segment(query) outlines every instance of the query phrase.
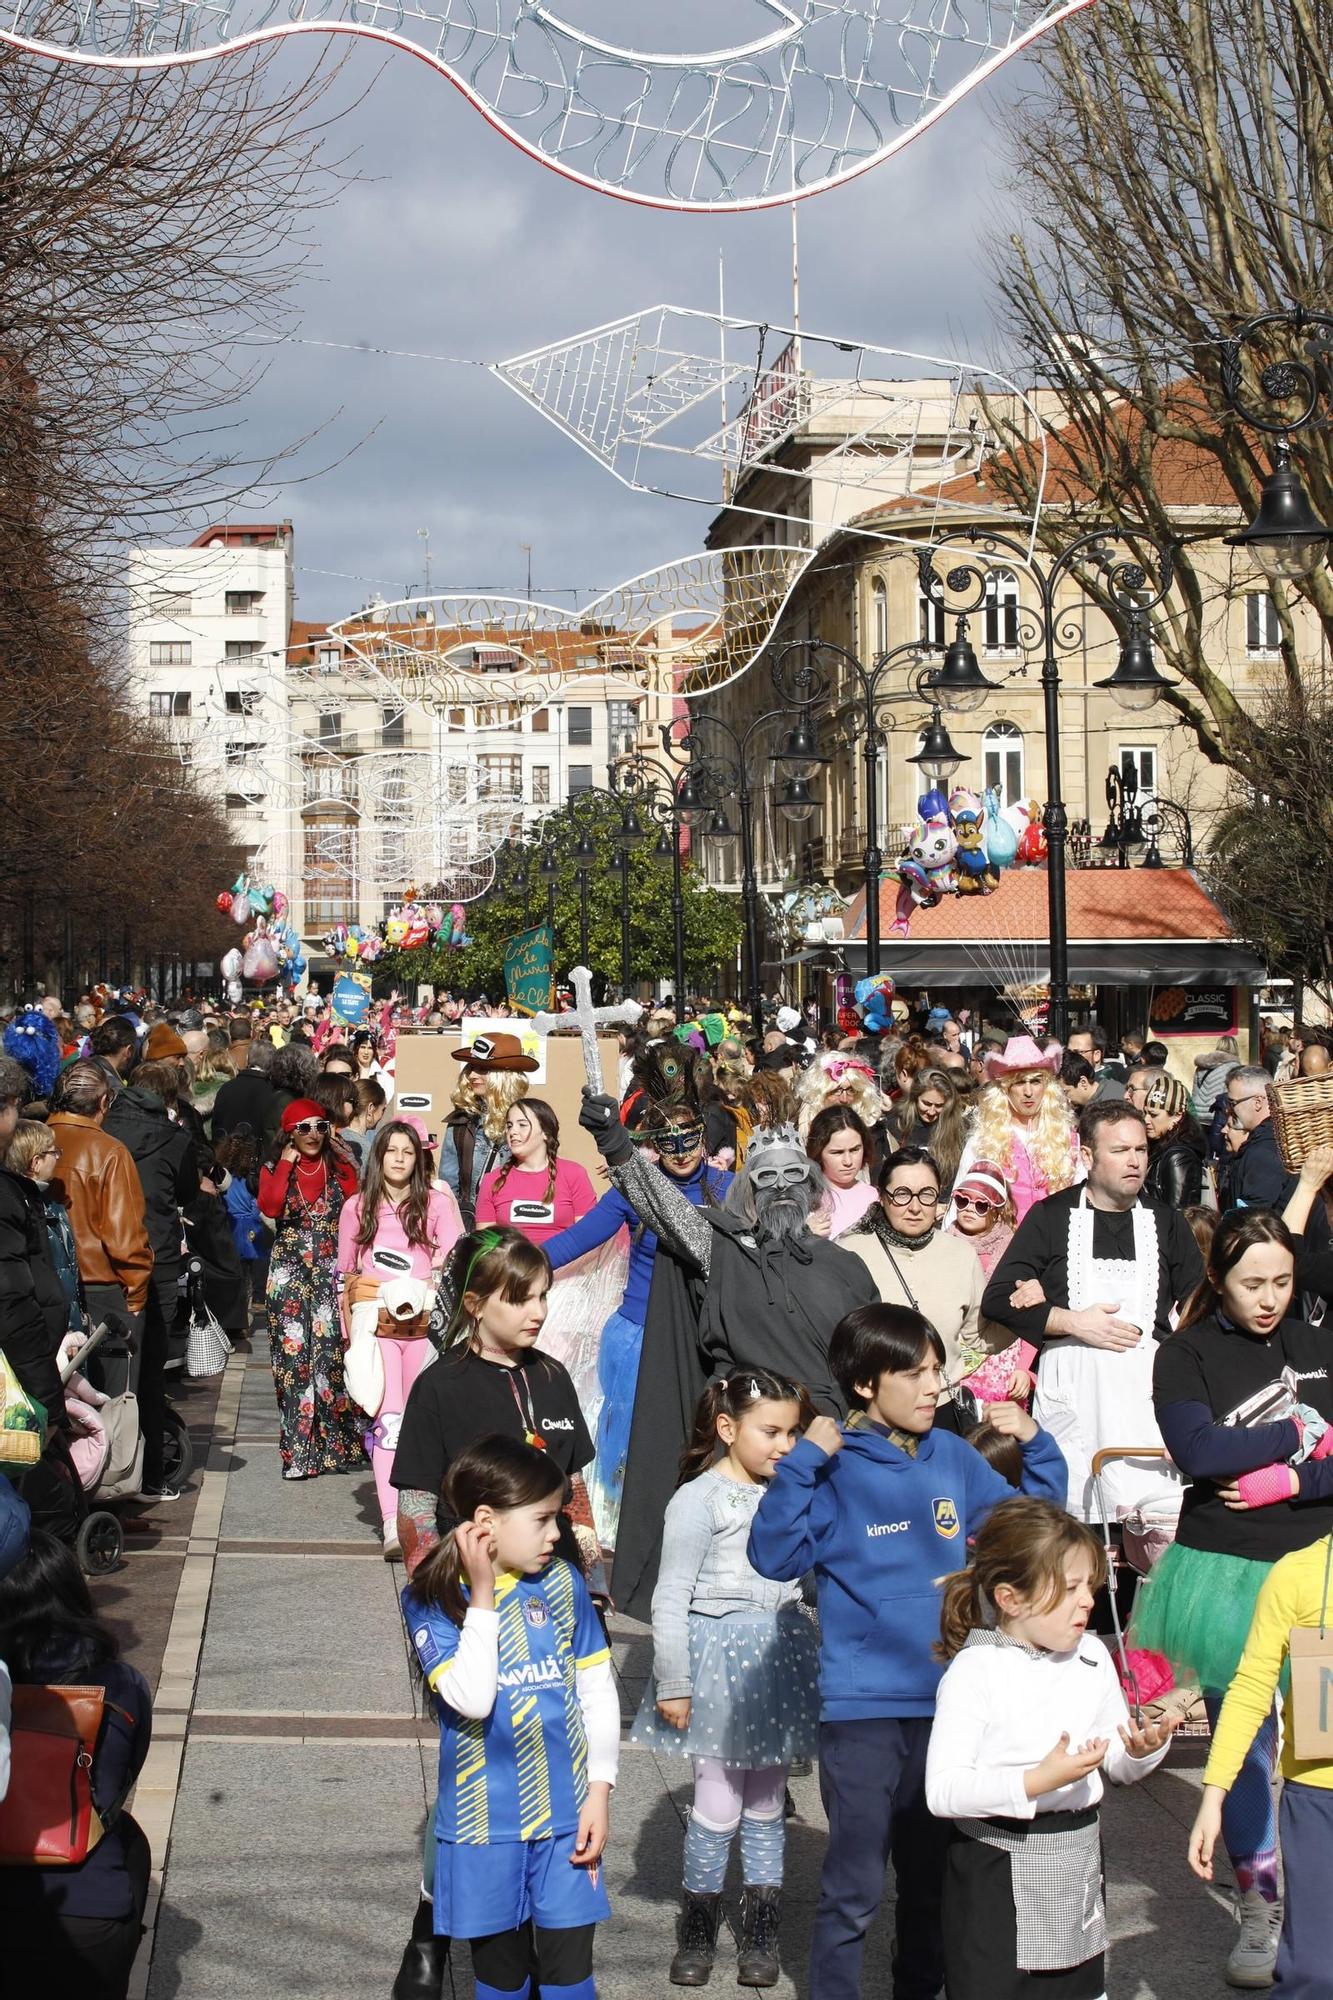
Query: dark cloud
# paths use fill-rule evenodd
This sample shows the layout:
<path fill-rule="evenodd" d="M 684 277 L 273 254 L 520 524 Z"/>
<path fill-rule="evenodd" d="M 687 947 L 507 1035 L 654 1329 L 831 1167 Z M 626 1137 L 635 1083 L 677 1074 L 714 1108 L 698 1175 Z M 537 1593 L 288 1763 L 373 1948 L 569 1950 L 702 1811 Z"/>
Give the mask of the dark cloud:
<path fill-rule="evenodd" d="M 789 210 L 734 216 L 669 215 L 593 194 L 540 167 L 494 132 L 428 67 L 400 54 L 388 60 L 342 133 L 358 147 L 363 178 L 313 221 L 315 252 L 299 297 L 300 332 L 309 338 L 491 360 L 518 353 L 658 302 L 715 308 L 719 249 L 724 252 L 728 311 L 785 324 L 791 315 Z M 522 593 L 526 560 L 519 544 L 532 543 L 535 594 L 566 601 L 702 545 L 708 509 L 631 494 L 482 369 L 306 346 L 280 347 L 245 413 L 250 438 L 260 447 L 328 423 L 300 463 L 313 470 L 366 439 L 345 461 L 315 479 L 268 490 L 263 506 L 295 522 L 300 617 L 333 618 L 357 608 L 376 586 L 389 596 L 425 583 L 421 527 L 430 528 L 433 588 L 489 587 Z M 802 315 L 807 328 L 906 349 L 986 358 L 994 334 L 977 244 L 991 200 L 1006 86 L 992 83 L 882 167 L 800 207 Z M 381 58 L 357 46 L 344 82 L 362 87 Z"/>

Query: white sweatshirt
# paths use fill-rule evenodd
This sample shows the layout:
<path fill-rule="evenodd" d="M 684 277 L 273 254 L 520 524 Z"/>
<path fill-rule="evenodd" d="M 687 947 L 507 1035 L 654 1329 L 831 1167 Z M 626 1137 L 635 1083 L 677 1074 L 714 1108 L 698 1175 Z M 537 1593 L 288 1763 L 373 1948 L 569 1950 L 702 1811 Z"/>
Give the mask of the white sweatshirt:
<path fill-rule="evenodd" d="M 940 1684 L 927 1761 L 926 1788 L 928 1807 L 937 1817 L 1034 1819 L 1040 1813 L 1084 1810 L 1097 1804 L 1103 1795 L 1102 1770 L 1115 1783 L 1129 1783 L 1149 1775 L 1163 1759 L 1169 1744 L 1141 1760 L 1130 1757 L 1117 1731 L 1129 1721 L 1127 1705 L 1109 1653 L 1098 1639 L 1086 1634 L 1076 1651 L 1062 1654 L 1042 1653 L 996 1634 L 992 1643 L 969 1644 L 951 1661 Z M 1099 1737 L 1108 1739 L 1103 1765 L 1084 1779 L 1031 1800 L 1025 1795 L 1024 1776 L 1054 1748 L 1062 1732 L 1067 1732 L 1071 1750 Z"/>

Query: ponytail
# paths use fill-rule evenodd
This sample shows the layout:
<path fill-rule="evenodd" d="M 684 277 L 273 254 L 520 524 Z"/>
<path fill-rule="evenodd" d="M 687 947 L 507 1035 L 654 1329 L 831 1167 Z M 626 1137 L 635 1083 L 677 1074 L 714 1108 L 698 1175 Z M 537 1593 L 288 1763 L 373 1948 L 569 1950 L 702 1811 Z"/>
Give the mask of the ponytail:
<path fill-rule="evenodd" d="M 736 1422 L 754 1404 L 769 1401 L 786 1401 L 798 1404 L 800 1428 L 806 1429 L 816 1413 L 805 1387 L 758 1367 L 713 1380 L 707 1385 L 696 1407 L 691 1432 L 679 1462 L 678 1486 L 688 1483 L 712 1466 L 718 1453 L 717 1420 L 724 1414 Z"/>
<path fill-rule="evenodd" d="M 940 1623 L 940 1639 L 931 1647 L 935 1658 L 946 1661 L 954 1657 L 962 1648 L 972 1629 L 983 1629 L 992 1620 L 983 1602 L 975 1570 L 970 1567 L 944 1577 L 942 1584 Z"/>
<path fill-rule="evenodd" d="M 568 1482 L 561 1468 L 543 1451 L 506 1435 L 494 1434 L 467 1446 L 454 1458 L 445 1477 L 442 1494 L 446 1515 L 451 1521 L 470 1521 L 484 1505 L 501 1512 L 535 1504 L 559 1492 L 568 1499 Z M 468 1604 L 463 1589 L 465 1578 L 455 1536 L 449 1531 L 416 1568 L 410 1589 L 426 1604 L 440 1609 L 450 1621 L 461 1627 Z"/>

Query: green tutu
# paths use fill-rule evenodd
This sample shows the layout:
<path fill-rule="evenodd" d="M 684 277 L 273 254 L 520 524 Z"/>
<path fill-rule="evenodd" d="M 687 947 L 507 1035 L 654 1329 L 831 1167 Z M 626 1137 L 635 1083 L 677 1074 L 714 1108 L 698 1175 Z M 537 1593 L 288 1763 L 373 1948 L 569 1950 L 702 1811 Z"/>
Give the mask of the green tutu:
<path fill-rule="evenodd" d="M 1200 1551 L 1174 1543 L 1159 1558 L 1140 1590 L 1128 1645 L 1164 1655 L 1180 1681 L 1193 1680 L 1207 1693 L 1225 1693 L 1236 1672 L 1247 1639 L 1257 1597 L 1274 1564 L 1269 1562 Z"/>

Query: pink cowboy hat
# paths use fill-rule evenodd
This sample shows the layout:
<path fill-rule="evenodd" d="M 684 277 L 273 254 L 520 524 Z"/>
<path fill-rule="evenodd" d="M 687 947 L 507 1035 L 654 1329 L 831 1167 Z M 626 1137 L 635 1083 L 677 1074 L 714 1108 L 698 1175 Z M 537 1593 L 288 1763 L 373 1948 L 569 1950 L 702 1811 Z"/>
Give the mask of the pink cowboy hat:
<path fill-rule="evenodd" d="M 1046 1070 L 1054 1073 L 1059 1063 L 1058 1053 L 1044 1054 L 1033 1038 L 1027 1034 L 1009 1038 L 1002 1052 L 988 1057 L 985 1066 L 987 1079 L 995 1081 L 1006 1075 L 1037 1070 Z"/>

